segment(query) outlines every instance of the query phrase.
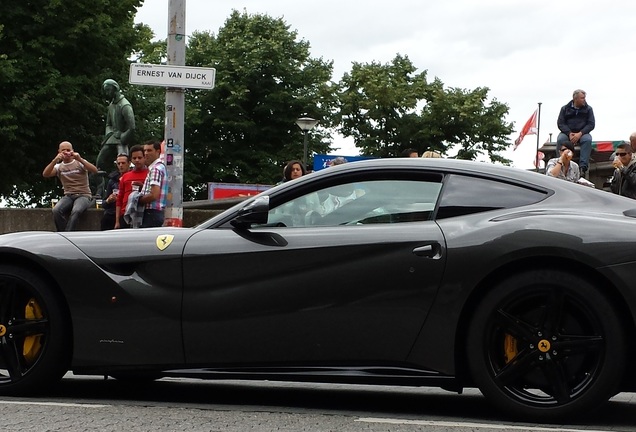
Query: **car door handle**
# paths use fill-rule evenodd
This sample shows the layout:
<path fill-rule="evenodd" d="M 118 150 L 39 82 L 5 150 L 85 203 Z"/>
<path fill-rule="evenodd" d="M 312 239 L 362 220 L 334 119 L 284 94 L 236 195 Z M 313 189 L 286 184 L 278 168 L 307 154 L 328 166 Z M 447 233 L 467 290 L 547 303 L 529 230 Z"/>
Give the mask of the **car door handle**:
<path fill-rule="evenodd" d="M 441 257 L 441 247 L 438 242 L 433 243 L 417 247 L 413 249 L 413 253 L 417 256 L 438 259 Z"/>

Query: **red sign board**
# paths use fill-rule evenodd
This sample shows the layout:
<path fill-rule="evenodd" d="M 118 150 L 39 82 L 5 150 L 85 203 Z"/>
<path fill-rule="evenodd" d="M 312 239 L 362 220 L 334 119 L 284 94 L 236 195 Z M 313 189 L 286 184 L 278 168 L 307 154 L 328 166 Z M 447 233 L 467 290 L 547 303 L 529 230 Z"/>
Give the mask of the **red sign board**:
<path fill-rule="evenodd" d="M 271 185 L 253 184 L 230 183 L 210 182 L 208 184 L 208 199 L 232 198 L 241 197 L 247 197 L 255 195 L 272 187 Z"/>

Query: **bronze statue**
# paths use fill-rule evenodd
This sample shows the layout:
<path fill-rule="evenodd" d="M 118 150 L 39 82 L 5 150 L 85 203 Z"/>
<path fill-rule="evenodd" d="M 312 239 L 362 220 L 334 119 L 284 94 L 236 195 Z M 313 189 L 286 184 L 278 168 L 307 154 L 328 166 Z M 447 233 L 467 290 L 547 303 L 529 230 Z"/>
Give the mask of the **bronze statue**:
<path fill-rule="evenodd" d="M 128 154 L 129 146 L 134 144 L 134 140 L 135 122 L 133 109 L 129 101 L 121 94 L 119 86 L 117 82 L 111 79 L 106 79 L 102 85 L 102 91 L 106 99 L 110 101 L 108 108 L 106 123 L 105 134 L 101 149 L 98 155 L 96 164 L 99 170 L 108 172 L 112 170 L 114 162 L 118 154 Z"/>

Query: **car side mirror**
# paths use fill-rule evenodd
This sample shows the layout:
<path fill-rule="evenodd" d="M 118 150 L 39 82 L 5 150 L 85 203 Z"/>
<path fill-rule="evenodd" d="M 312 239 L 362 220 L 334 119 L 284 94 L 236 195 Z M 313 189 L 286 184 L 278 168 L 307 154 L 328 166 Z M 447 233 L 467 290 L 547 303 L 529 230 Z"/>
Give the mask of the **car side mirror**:
<path fill-rule="evenodd" d="M 230 223 L 236 228 L 248 229 L 255 224 L 265 224 L 267 223 L 269 208 L 269 196 L 265 195 L 256 198 L 239 210 L 236 216 Z"/>

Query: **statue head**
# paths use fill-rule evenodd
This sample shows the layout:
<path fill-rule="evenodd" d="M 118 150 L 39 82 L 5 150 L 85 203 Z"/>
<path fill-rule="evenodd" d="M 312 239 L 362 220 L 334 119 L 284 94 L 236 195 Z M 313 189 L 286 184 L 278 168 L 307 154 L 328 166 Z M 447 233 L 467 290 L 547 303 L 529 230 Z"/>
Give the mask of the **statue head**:
<path fill-rule="evenodd" d="M 110 79 L 107 79 L 103 82 L 102 87 L 102 91 L 108 100 L 112 100 L 115 96 L 120 90 L 119 84 L 114 80 Z"/>

